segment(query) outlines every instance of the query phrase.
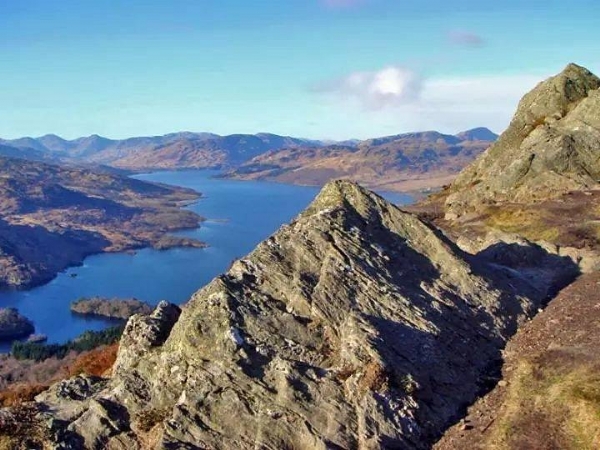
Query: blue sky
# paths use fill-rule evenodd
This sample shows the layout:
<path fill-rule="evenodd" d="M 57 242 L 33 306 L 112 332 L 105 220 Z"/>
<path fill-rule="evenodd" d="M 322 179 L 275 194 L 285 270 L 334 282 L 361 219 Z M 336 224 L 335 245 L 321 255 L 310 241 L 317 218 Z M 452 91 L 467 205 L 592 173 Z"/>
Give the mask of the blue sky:
<path fill-rule="evenodd" d="M 314 138 L 363 138 L 429 129 L 451 132 L 482 125 L 500 132 L 508 122 L 519 98 L 544 77 L 557 73 L 571 60 L 600 73 L 600 6 L 596 0 L 459 0 L 114 0 L 107 2 L 88 0 L 9 0 L 0 2 L 0 137 L 37 136 L 52 132 L 69 138 L 96 133 L 114 138 L 161 134 L 182 130 L 226 133 L 245 132 L 269 132 Z"/>

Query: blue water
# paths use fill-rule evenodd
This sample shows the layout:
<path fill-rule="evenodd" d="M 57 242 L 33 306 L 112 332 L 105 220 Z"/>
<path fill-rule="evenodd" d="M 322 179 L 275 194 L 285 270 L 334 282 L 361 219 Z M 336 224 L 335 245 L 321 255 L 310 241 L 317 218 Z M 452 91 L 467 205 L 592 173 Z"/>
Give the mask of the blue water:
<path fill-rule="evenodd" d="M 104 254 L 87 257 L 83 266 L 67 269 L 48 284 L 26 291 L 0 292 L 0 307 L 17 307 L 22 314 L 34 321 L 37 333 L 47 334 L 49 342 L 63 342 L 79 335 L 86 330 L 100 330 L 112 324 L 107 320 L 86 318 L 70 313 L 69 304 L 80 297 L 133 297 L 155 304 L 164 299 L 176 303 L 183 303 L 197 290 L 228 268 L 232 260 L 243 256 L 305 208 L 318 192 L 318 188 L 259 182 L 248 182 L 214 179 L 215 171 L 175 171 L 138 175 L 136 178 L 192 188 L 202 193 L 204 197 L 188 208 L 208 219 L 200 228 L 178 233 L 207 242 L 210 247 L 203 249 L 175 249 L 164 251 L 145 249 L 133 254 Z M 398 204 L 406 204 L 413 200 L 408 194 L 382 193 L 386 198 Z M 0 343 L 0 351 L 7 351 L 10 345 Z"/>

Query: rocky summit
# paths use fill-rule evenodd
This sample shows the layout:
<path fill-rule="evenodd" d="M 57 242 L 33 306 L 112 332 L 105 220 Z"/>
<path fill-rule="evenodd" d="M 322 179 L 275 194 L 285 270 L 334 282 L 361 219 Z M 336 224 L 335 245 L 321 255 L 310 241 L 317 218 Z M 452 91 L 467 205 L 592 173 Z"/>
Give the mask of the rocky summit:
<path fill-rule="evenodd" d="M 126 327 L 110 380 L 81 377 L 60 383 L 36 398 L 45 439 L 57 448 L 124 449 L 158 448 L 173 449 L 336 449 L 428 448 L 488 384 L 499 364 L 502 348 L 521 322 L 534 314 L 545 296 L 516 271 L 464 253 L 436 229 L 349 181 L 329 182 L 308 209 L 193 296 L 182 309 L 162 302 L 150 316 L 134 315 Z"/>
<path fill-rule="evenodd" d="M 458 176 L 449 189 L 446 205 L 448 212 L 447 217 L 452 219 L 477 210 L 482 206 L 506 202 L 535 203 L 558 197 L 567 192 L 595 187 L 600 179 L 600 162 L 597 151 L 600 138 L 600 79 L 586 69 L 575 64 L 569 64 L 561 73 L 541 83 L 522 99 L 508 128 L 500 137 L 498 141 Z"/>

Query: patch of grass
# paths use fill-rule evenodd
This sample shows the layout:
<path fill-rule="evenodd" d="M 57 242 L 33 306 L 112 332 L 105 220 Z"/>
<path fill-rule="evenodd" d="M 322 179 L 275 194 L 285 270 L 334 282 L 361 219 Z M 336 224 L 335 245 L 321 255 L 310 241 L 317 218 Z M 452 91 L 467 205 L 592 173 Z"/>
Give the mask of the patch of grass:
<path fill-rule="evenodd" d="M 154 428 L 157 425 L 163 422 L 169 416 L 170 412 L 168 409 L 158 409 L 152 408 L 141 411 L 137 414 L 135 418 L 135 422 L 137 426 L 140 430 L 144 432 L 148 432 Z"/>
<path fill-rule="evenodd" d="M 516 233 L 530 240 L 556 242 L 561 233 L 558 227 L 550 225 L 539 210 L 530 209 L 509 205 L 501 207 L 488 208 L 485 224 L 489 227 L 494 228 L 509 233 Z"/>
<path fill-rule="evenodd" d="M 374 391 L 379 392 L 387 389 L 388 377 L 386 370 L 379 361 L 371 360 L 365 367 L 361 378 L 358 385 L 359 391 L 363 394 L 370 391 Z"/>
<path fill-rule="evenodd" d="M 522 361 L 511 378 L 504 403 L 491 432 L 487 448 L 502 450 L 518 448 L 559 448 L 567 450 L 595 450 L 600 448 L 600 366 L 578 365 L 558 370 L 538 365 L 529 361 Z"/>
<path fill-rule="evenodd" d="M 596 449 L 600 448 L 600 371 L 595 371 L 587 370 L 574 373 L 567 377 L 564 390 L 562 396 L 563 401 L 569 405 L 571 418 L 567 424 L 571 440 L 575 449 Z"/>
<path fill-rule="evenodd" d="M 24 383 L 15 385 L 5 390 L 0 392 L 0 407 L 9 407 L 18 405 L 35 400 L 35 396 L 48 389 L 49 385 L 45 384 L 39 384 Z"/>

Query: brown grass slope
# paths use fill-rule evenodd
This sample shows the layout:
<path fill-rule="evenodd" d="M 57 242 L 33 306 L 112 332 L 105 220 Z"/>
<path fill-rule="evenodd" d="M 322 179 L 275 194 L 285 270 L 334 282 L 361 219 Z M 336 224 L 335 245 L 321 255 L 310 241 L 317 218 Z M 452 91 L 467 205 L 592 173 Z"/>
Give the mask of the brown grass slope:
<path fill-rule="evenodd" d="M 503 380 L 496 389 L 473 405 L 462 422 L 448 431 L 444 437 L 434 448 L 438 450 L 472 449 L 515 450 L 535 449 L 544 450 L 594 450 L 600 448 L 600 354 L 597 349 L 600 338 L 600 273 L 593 273 L 583 277 L 561 292 L 546 310 L 522 328 L 509 343 L 504 353 Z"/>
<path fill-rule="evenodd" d="M 515 248 L 525 248 L 530 244 L 515 235 L 523 236 L 559 253 L 569 246 L 581 249 L 572 254 L 577 263 L 585 252 L 593 263 L 584 265 L 587 273 L 565 289 L 539 314 L 510 340 L 503 355 L 503 379 L 492 392 L 475 403 L 461 422 L 449 430 L 434 448 L 441 450 L 466 448 L 501 450 L 600 449 L 600 361 L 597 349 L 600 338 L 600 276 L 598 260 L 600 243 L 600 79 L 582 67 L 570 63 L 563 72 L 541 83 L 521 101 L 509 128 L 491 148 L 463 172 L 450 187 L 416 208 L 458 237 L 465 247 L 476 249 L 511 238 Z M 519 252 L 500 254 L 491 247 L 484 251 L 492 256 L 519 261 Z"/>

